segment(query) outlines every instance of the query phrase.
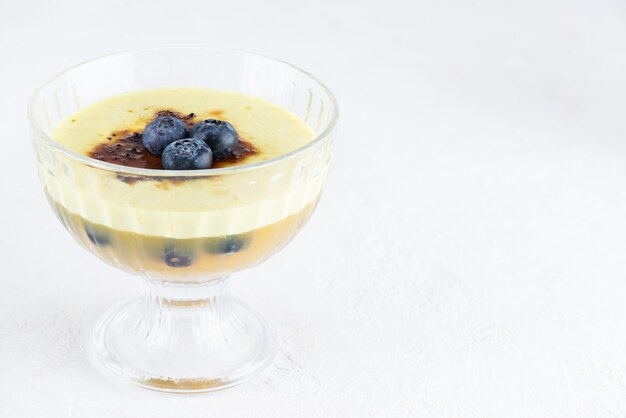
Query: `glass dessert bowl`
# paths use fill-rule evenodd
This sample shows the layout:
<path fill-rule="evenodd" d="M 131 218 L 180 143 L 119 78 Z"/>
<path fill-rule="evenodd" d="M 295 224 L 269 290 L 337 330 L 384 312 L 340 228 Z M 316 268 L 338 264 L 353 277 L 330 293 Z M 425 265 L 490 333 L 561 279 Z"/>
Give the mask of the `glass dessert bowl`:
<path fill-rule="evenodd" d="M 85 248 L 108 263 L 142 278 L 143 296 L 114 307 L 101 318 L 92 336 L 97 357 L 106 368 L 140 386 L 167 391 L 190 392 L 220 389 L 240 383 L 272 363 L 275 339 L 262 317 L 244 303 L 232 298 L 228 290 L 229 275 L 260 263 L 285 246 L 305 224 L 317 204 L 327 176 L 334 139 L 337 116 L 337 103 L 328 89 L 310 74 L 277 60 L 243 52 L 204 48 L 163 48 L 115 54 L 83 63 L 56 76 L 35 93 L 28 109 L 40 177 L 48 201 L 67 230 Z M 191 127 L 214 115 L 233 123 L 257 155 L 216 164 L 212 168 L 167 170 L 141 162 L 161 159 L 135 155 L 143 153 L 141 129 L 163 112 L 174 114 Z"/>

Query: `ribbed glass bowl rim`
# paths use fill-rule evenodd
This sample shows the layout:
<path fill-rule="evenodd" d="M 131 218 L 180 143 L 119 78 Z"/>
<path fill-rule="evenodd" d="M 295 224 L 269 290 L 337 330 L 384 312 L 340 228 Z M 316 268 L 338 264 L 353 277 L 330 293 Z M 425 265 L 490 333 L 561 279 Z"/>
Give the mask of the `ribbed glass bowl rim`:
<path fill-rule="evenodd" d="M 48 146 L 76 160 L 89 166 L 115 172 L 150 177 L 184 177 L 209 176 L 231 174 L 267 167 L 295 157 L 314 147 L 332 134 L 337 124 L 339 113 L 338 104 L 335 97 L 329 88 L 316 77 L 310 73 L 285 61 L 277 59 L 264 55 L 236 49 L 210 47 L 176 46 L 134 49 L 108 54 L 84 61 L 68 68 L 55 75 L 33 92 L 28 105 L 27 114 L 29 122 L 35 136 Z M 132 55 L 137 53 L 163 51 L 168 50 L 191 50 L 220 52 L 246 55 L 264 59 L 290 67 L 308 77 L 320 86 L 330 99 L 332 107 L 330 120 L 324 130 L 308 143 L 286 154 L 263 161 L 245 165 L 212 169 L 192 170 L 163 170 L 131 167 L 119 165 L 98 160 L 76 152 L 60 144 L 44 131 L 35 117 L 35 110 L 40 94 L 45 88 L 70 72 L 83 66 L 116 56 Z"/>

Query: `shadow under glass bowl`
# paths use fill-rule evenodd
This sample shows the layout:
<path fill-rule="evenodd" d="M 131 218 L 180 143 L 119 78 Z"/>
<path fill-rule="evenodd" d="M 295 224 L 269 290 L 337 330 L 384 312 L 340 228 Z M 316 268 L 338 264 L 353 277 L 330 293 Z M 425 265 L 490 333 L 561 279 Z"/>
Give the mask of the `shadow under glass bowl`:
<path fill-rule="evenodd" d="M 264 319 L 248 306 L 229 295 L 228 275 L 258 264 L 285 246 L 306 223 L 317 203 L 327 178 L 339 109 L 331 92 L 313 76 L 287 63 L 246 52 L 207 48 L 158 48 L 114 54 L 80 64 L 54 77 L 33 95 L 28 111 L 39 174 L 47 200 L 67 230 L 83 247 L 106 262 L 142 278 L 143 296 L 116 306 L 102 317 L 93 334 L 94 349 L 100 362 L 112 372 L 142 387 L 173 392 L 209 391 L 239 384 L 271 363 L 275 340 Z M 167 171 L 126 167 L 95 160 L 67 149 L 52 139 L 51 134 L 61 121 L 81 109 L 100 100 L 123 93 L 167 87 L 200 87 L 240 92 L 268 100 L 298 115 L 317 135 L 310 143 L 288 154 L 262 162 L 242 166 L 192 171 Z M 197 196 L 192 206 L 182 197 L 191 193 Z"/>

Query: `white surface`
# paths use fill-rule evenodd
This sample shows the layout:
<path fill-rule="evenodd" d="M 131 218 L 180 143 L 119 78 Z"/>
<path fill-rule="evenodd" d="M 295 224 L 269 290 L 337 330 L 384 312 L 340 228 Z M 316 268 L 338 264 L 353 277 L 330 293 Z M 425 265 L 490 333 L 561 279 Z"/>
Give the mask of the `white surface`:
<path fill-rule="evenodd" d="M 626 128 L 626 7 L 622 1 L 497 1 L 395 2 L 162 2 L 115 1 L 91 3 L 77 0 L 56 2 L 4 2 L 0 16 L 0 129 L 4 156 L 0 161 L 0 186 L 2 190 L 0 300 L 0 417 L 471 417 L 617 417 L 626 415 Z M 279 335 L 280 348 L 274 365 L 266 374 L 236 389 L 200 396 L 165 395 L 125 386 L 98 373 L 88 362 L 82 340 L 98 316 L 110 305 L 137 294 L 133 279 L 101 263 L 74 244 L 47 207 L 36 176 L 24 111 L 30 91 L 52 74 L 79 61 L 122 49 L 169 44 L 216 45 L 256 51 L 284 59 L 314 72 L 335 90 L 343 109 L 337 150 L 328 190 L 310 224 L 286 250 L 262 266 L 239 276 L 237 291 L 265 314 Z"/>

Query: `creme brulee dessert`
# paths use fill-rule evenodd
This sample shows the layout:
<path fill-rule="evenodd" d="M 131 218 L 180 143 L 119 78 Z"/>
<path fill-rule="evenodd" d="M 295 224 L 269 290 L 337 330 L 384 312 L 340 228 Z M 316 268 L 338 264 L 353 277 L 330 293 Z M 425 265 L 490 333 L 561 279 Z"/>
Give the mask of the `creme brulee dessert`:
<path fill-rule="evenodd" d="M 217 277 L 258 263 L 286 244 L 301 224 L 307 220 L 318 199 L 324 179 L 305 168 L 312 166 L 316 155 L 309 153 L 292 154 L 280 166 L 272 164 L 272 159 L 291 153 L 312 141 L 315 135 L 307 123 L 291 112 L 265 100 L 240 93 L 196 88 L 168 88 L 123 94 L 89 105 L 62 121 L 52 134 L 53 139 L 65 148 L 93 159 L 93 167 L 68 160 L 60 160 L 59 165 L 71 165 L 71 170 L 49 170 L 41 173 L 47 195 L 61 218 L 84 246 L 90 247 L 106 261 L 130 271 L 168 280 Z M 230 167 L 264 163 L 262 168 L 219 176 Z M 98 161 L 119 165 L 119 172 L 101 168 Z M 259 174 L 272 181 L 257 181 Z M 185 170 L 185 176 L 175 176 L 179 170 Z M 305 181 L 297 173 L 310 176 Z M 189 170 L 197 170 L 197 174 L 189 175 Z"/>

